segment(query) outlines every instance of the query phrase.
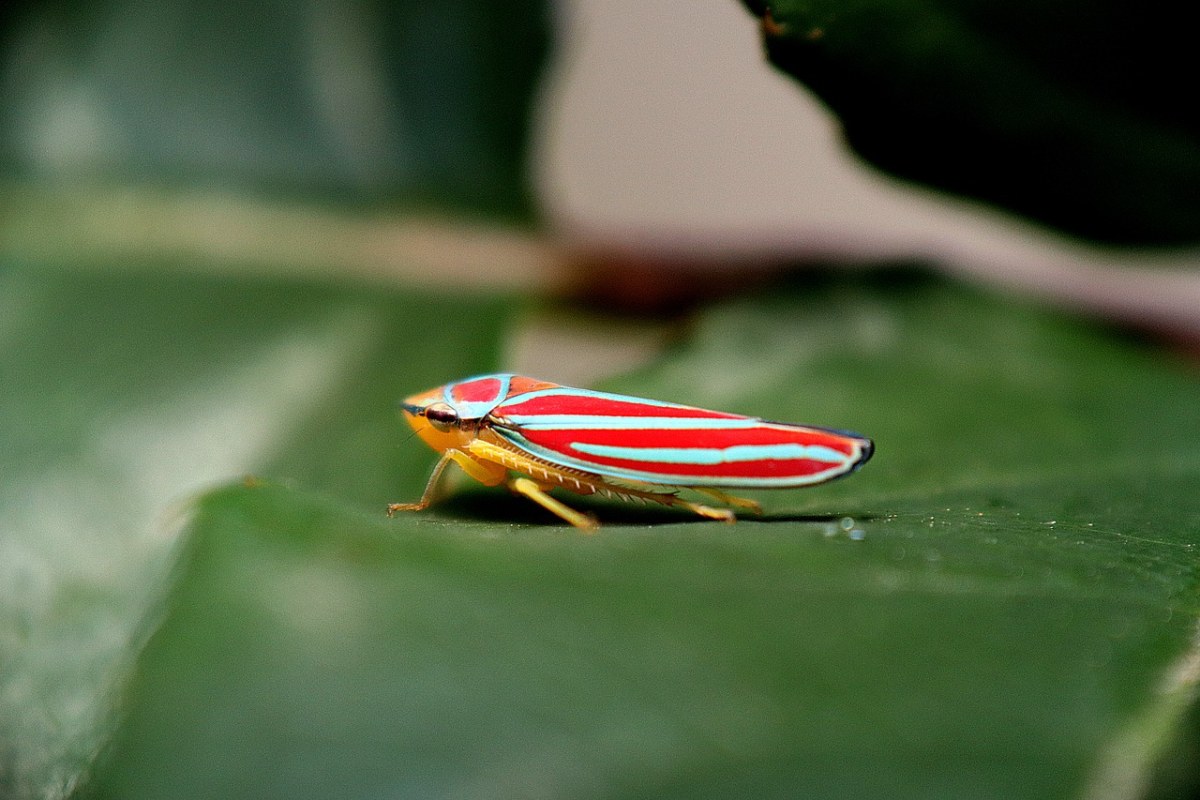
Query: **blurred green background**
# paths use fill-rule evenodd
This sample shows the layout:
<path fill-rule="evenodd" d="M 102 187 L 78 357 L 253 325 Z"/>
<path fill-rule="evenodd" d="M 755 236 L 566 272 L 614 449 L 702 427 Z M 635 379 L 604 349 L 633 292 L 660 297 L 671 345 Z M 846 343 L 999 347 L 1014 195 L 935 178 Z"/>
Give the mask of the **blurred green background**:
<path fill-rule="evenodd" d="M 1186 798 L 1200 796 L 1200 500 L 1200 329 L 1196 123 L 1170 9 L 1155 10 L 1157 37 L 1129 37 L 1149 15 L 1115 6 L 864 3 L 602 2 L 212 4 L 20 2 L 0 10 L 0 797 L 903 797 Z M 474 373 L 499 369 L 771 418 L 856 429 L 875 438 L 878 455 L 860 474 L 826 487 L 757 495 L 767 512 L 731 527 L 660 509 L 570 499 L 606 523 L 587 537 L 504 491 L 465 486 L 431 512 L 386 519 L 384 505 L 417 497 L 435 458 L 395 418 L 396 398 Z M 856 211 L 844 228 L 806 207 Z M 815 152 L 827 159 L 803 181 L 794 167 Z"/>

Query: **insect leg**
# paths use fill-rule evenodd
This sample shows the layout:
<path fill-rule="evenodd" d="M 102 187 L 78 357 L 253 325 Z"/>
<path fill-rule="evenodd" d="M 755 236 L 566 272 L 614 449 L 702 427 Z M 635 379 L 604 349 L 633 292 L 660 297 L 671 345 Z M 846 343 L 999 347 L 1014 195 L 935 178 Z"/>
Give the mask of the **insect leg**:
<path fill-rule="evenodd" d="M 514 491 L 525 496 L 570 524 L 583 530 L 590 531 L 598 527 L 596 520 L 591 516 L 574 510 L 549 495 L 533 480 L 523 477 L 515 477 L 508 482 L 508 486 Z"/>
<path fill-rule="evenodd" d="M 703 493 L 725 504 L 750 510 L 756 514 L 762 514 L 762 509 L 761 504 L 754 500 L 731 495 L 713 487 L 695 487 L 696 491 Z"/>
<path fill-rule="evenodd" d="M 422 511 L 430 506 L 436 494 L 437 484 L 445 469 L 451 461 L 457 464 L 467 475 L 485 485 L 493 486 L 503 482 L 508 470 L 497 464 L 477 461 L 465 453 L 454 450 L 446 450 L 435 466 L 420 500 L 415 503 L 392 503 L 386 508 L 389 517 L 400 511 Z"/>
<path fill-rule="evenodd" d="M 508 474 L 507 468 L 503 465 L 494 461 L 476 458 L 464 452 L 451 450 L 448 454 L 463 471 L 470 477 L 486 486 L 495 486 L 504 482 Z"/>
<path fill-rule="evenodd" d="M 736 516 L 731 509 L 723 508 L 716 508 L 693 502 L 672 495 L 669 500 L 662 500 L 666 505 L 681 506 L 690 510 L 699 515 L 708 518 L 733 524 L 737 521 Z"/>
<path fill-rule="evenodd" d="M 429 507 L 436 493 L 437 484 L 445 469 L 452 460 L 452 451 L 446 451 L 432 470 L 424 491 L 420 500 L 414 503 L 393 503 L 388 505 L 386 514 L 390 517 L 400 511 L 420 511 Z"/>

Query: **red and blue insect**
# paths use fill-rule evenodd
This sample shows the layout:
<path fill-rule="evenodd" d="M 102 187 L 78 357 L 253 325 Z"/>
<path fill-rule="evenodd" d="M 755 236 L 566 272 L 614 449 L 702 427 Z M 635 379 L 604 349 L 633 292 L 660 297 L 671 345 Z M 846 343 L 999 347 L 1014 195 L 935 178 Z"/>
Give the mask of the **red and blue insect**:
<path fill-rule="evenodd" d="M 568 387 L 514 374 L 495 374 L 472 377 L 409 397 L 402 404 L 404 416 L 423 441 L 442 454 L 419 502 L 389 505 L 388 513 L 423 510 L 431 505 L 443 470 L 452 462 L 474 479 L 488 486 L 505 484 L 578 528 L 590 529 L 598 526 L 593 516 L 572 509 L 547 493 L 557 487 L 582 495 L 600 494 L 685 508 L 707 518 L 734 522 L 734 510 L 690 501 L 678 493 L 683 489 L 691 489 L 726 505 L 760 512 L 757 502 L 725 493 L 724 489 L 796 488 L 821 483 L 853 472 L 870 458 L 875 447 L 870 439 L 851 432 L 771 421 L 672 403 Z"/>

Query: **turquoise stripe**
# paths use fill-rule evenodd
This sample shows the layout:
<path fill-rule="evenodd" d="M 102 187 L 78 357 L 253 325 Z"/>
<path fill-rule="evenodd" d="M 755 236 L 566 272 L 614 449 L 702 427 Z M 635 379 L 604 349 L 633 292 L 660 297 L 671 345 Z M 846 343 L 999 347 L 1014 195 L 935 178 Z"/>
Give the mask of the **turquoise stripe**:
<path fill-rule="evenodd" d="M 706 418 L 650 417 L 559 414 L 541 414 L 537 415 L 501 415 L 502 422 L 530 430 L 570 430 L 574 429 L 631 430 L 671 429 L 676 430 L 721 430 L 754 428 L 765 425 L 761 420 L 750 418 Z"/>
<path fill-rule="evenodd" d="M 723 463 L 744 462 L 764 460 L 786 460 L 803 459 L 835 464 L 844 463 L 848 457 L 844 454 L 828 447 L 816 445 L 807 446 L 791 443 L 768 445 L 738 445 L 725 448 L 671 448 L 614 446 L 584 443 L 572 443 L 570 447 L 579 452 L 596 456 L 652 463 L 667 463 L 697 465 L 714 465 Z"/>
<path fill-rule="evenodd" d="M 508 395 L 512 375 L 505 373 L 499 374 L 479 375 L 446 385 L 443 390 L 443 395 L 445 402 L 453 407 L 458 414 L 460 419 L 467 420 L 481 419 L 492 411 Z M 456 401 L 453 396 L 453 389 L 462 384 L 485 379 L 497 379 L 501 386 L 493 398 L 483 401 Z"/>
<path fill-rule="evenodd" d="M 560 397 L 564 396 L 589 398 L 633 403 L 664 408 L 693 408 L 686 405 L 631 396 L 595 391 L 565 386 L 531 391 L 509 398 L 505 405 L 516 405 L 526 401 L 547 397 Z"/>
<path fill-rule="evenodd" d="M 536 459 L 540 459 L 557 466 L 566 466 L 618 480 L 646 483 L 652 486 L 703 486 L 753 488 L 792 488 L 822 483 L 845 473 L 856 464 L 847 460 L 814 474 L 742 478 L 717 475 L 708 476 L 676 475 L 664 472 L 648 472 L 626 467 L 612 467 L 537 445 L 524 438 L 517 430 L 497 426 L 493 432 Z"/>

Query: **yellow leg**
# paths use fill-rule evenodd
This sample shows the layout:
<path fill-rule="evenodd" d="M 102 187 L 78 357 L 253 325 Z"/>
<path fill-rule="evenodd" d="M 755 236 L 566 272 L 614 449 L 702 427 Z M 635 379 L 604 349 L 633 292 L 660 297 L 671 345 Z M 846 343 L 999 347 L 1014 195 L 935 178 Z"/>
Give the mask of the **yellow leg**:
<path fill-rule="evenodd" d="M 598 527 L 597 521 L 592 517 L 570 508 L 549 495 L 533 480 L 523 477 L 515 477 L 508 482 L 508 486 L 514 491 L 525 496 L 570 524 L 585 531 L 592 531 Z"/>
<path fill-rule="evenodd" d="M 568 473 L 559 473 L 543 465 L 481 440 L 476 440 L 470 443 L 470 455 L 486 463 L 499 463 L 512 470 L 532 474 L 535 478 L 516 478 L 508 483 L 513 490 L 525 495 L 573 525 L 590 530 L 598 525 L 593 518 L 570 509 L 544 492 L 545 483 L 535 481 L 539 473 L 548 481 L 556 483 L 569 490 L 587 494 L 597 490 L 610 491 L 618 497 L 634 498 L 671 506 L 680 506 L 706 518 L 732 523 L 737 521 L 734 512 L 729 509 L 715 508 L 686 500 L 670 493 L 644 491 L 580 479 Z M 716 492 L 717 499 L 730 499 L 734 504 L 757 509 L 757 504 L 752 501 L 726 495 L 722 492 Z"/>
<path fill-rule="evenodd" d="M 460 451 L 449 451 L 449 456 L 470 477 L 486 486 L 496 486 L 504 482 L 508 475 L 508 470 L 501 464 L 475 458 L 468 454 Z"/>
<path fill-rule="evenodd" d="M 388 505 L 386 514 L 390 517 L 400 511 L 422 511 L 430 506 L 436 494 L 437 485 L 446 467 L 452 461 L 451 452 L 445 452 L 432 470 L 421 498 L 417 503 L 393 503 Z"/>
<path fill-rule="evenodd" d="M 534 474 L 534 478 L 520 476 L 509 479 L 507 483 L 510 489 L 528 498 L 575 527 L 585 530 L 593 530 L 599 526 L 593 517 L 570 508 L 547 493 L 549 486 L 553 483 L 582 494 L 610 490 L 607 484 L 590 480 L 586 477 L 559 471 L 492 444 L 476 439 L 469 444 L 467 452 L 452 450 L 446 451 L 433 470 L 421 499 L 415 503 L 392 504 L 387 507 L 389 516 L 399 511 L 418 511 L 429 507 L 436 495 L 437 484 L 445 468 L 453 461 L 469 476 L 485 485 L 493 486 L 505 482 L 509 469 Z M 611 490 L 616 496 L 682 507 L 702 517 L 729 523 L 737 522 L 732 509 L 713 507 L 690 501 L 671 493 L 643 491 L 614 485 Z M 722 502 L 760 512 L 759 504 L 754 501 L 730 495 L 715 489 L 698 487 L 700 491 Z M 539 473 L 547 480 L 540 482 L 535 477 Z"/>
<path fill-rule="evenodd" d="M 502 483 L 508 471 L 498 465 L 478 462 L 466 454 L 459 451 L 450 450 L 445 452 L 434 467 L 420 500 L 414 503 L 395 503 L 387 505 L 387 513 L 389 517 L 400 511 L 421 511 L 429 507 L 436 496 L 438 483 L 446 467 L 453 461 L 468 475 L 481 483 L 491 486 Z"/>
<path fill-rule="evenodd" d="M 757 501 L 728 494 L 718 489 L 710 487 L 696 487 L 697 491 L 706 494 L 724 504 L 747 509 L 756 514 L 762 514 L 762 507 Z"/>
<path fill-rule="evenodd" d="M 530 477 L 543 487 L 556 484 L 579 494 L 592 494 L 595 489 L 592 482 L 570 473 L 557 470 L 552 467 L 490 443 L 478 439 L 471 442 L 468 449 L 471 456 L 486 463 L 501 465 L 506 468 Z"/>
<path fill-rule="evenodd" d="M 731 509 L 723 508 L 715 508 L 701 504 L 696 503 L 676 497 L 668 504 L 673 505 L 678 505 L 688 509 L 699 515 L 707 518 L 725 522 L 732 524 L 737 521 L 735 513 Z"/>

